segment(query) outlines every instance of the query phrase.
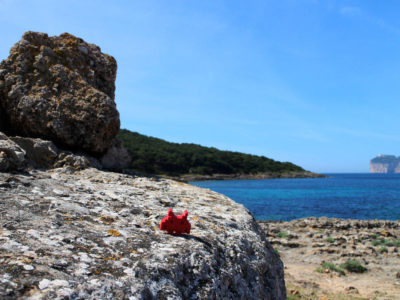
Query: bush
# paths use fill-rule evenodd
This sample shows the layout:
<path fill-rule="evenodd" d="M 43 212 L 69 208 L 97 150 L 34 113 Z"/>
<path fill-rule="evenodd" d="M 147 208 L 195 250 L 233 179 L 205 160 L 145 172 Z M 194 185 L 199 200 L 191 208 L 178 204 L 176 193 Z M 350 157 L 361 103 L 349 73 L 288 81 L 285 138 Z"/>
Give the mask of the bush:
<path fill-rule="evenodd" d="M 330 243 L 334 243 L 335 239 L 331 237 L 329 237 L 325 240 Z"/>
<path fill-rule="evenodd" d="M 357 273 L 363 273 L 367 271 L 367 268 L 361 265 L 361 263 L 357 261 L 353 260 L 348 260 L 343 264 L 340 266 L 350 272 Z"/>
<path fill-rule="evenodd" d="M 370 236 L 372 239 L 377 239 L 379 236 L 379 234 L 377 233 L 375 233 Z"/>
<path fill-rule="evenodd" d="M 379 251 L 381 253 L 388 253 L 388 251 L 387 247 L 384 246 L 384 247 L 379 248 L 378 252 Z"/>
<path fill-rule="evenodd" d="M 400 244 L 398 240 L 378 239 L 380 240 L 375 240 L 371 241 L 371 244 L 374 246 L 381 246 L 379 245 L 386 246 L 390 246 L 388 247 L 395 246 L 399 246 Z"/>
<path fill-rule="evenodd" d="M 379 240 L 372 240 L 371 243 L 374 247 L 375 246 L 381 245 L 381 241 Z"/>
<path fill-rule="evenodd" d="M 322 273 L 326 270 L 334 271 L 342 275 L 345 275 L 345 273 L 343 269 L 339 267 L 338 267 L 332 263 L 328 262 L 324 262 L 326 263 L 322 263 L 322 264 L 318 269 L 317 267 L 316 271 Z"/>
<path fill-rule="evenodd" d="M 290 235 L 286 232 L 280 232 L 276 234 L 278 235 L 277 236 L 281 238 L 286 238 Z"/>

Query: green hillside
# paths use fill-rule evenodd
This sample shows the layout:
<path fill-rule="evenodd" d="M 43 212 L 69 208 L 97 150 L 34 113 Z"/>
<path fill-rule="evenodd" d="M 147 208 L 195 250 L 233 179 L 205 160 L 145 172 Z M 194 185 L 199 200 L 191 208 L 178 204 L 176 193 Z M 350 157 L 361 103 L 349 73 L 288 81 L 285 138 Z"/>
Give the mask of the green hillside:
<path fill-rule="evenodd" d="M 150 137 L 126 130 L 122 129 L 117 136 L 121 141 L 132 157 L 131 169 L 141 172 L 151 174 L 174 176 L 190 174 L 206 175 L 219 174 L 249 174 L 272 173 L 278 174 L 292 172 L 304 172 L 304 169 L 289 162 L 279 162 L 262 156 L 258 156 L 228 151 L 222 151 L 215 148 L 206 147 L 194 144 L 182 143 L 183 144 L 167 142 L 161 139 Z"/>

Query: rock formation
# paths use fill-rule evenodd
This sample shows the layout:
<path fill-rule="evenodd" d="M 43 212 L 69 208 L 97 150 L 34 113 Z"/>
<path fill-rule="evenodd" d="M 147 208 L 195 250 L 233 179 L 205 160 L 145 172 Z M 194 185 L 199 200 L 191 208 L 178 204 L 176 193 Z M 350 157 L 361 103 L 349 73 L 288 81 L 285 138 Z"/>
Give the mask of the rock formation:
<path fill-rule="evenodd" d="M 46 169 L 57 168 L 67 166 L 73 167 L 76 170 L 84 169 L 90 166 L 98 168 L 101 168 L 100 162 L 96 159 L 86 155 L 73 153 L 69 151 L 61 150 L 54 145 L 51 141 L 46 141 L 38 138 L 14 137 L 7 137 L 4 133 L 0 132 L 0 172 L 9 171 L 19 171 L 24 170 L 27 168 L 35 168 Z"/>
<path fill-rule="evenodd" d="M 260 226 L 265 230 L 270 242 L 280 254 L 285 266 L 285 281 L 292 299 L 378 299 L 380 294 L 382 299 L 399 299 L 400 291 L 399 279 L 400 275 L 400 221 L 382 220 L 353 220 L 321 217 L 321 218 L 310 217 L 287 222 L 273 221 L 259 221 Z M 343 266 L 349 260 L 358 261 L 361 265 L 367 268 L 367 273 L 354 273 L 354 271 Z M 326 268 L 326 263 L 337 266 L 337 268 Z"/>
<path fill-rule="evenodd" d="M 26 164 L 25 157 L 26 152 L 14 142 L 11 140 L 4 134 L 0 131 L 0 171 L 16 170 L 20 170 L 24 168 L 25 164 Z"/>
<path fill-rule="evenodd" d="M 11 48 L 9 57 L 0 63 L 0 130 L 9 135 L 17 135 L 40 138 L 53 141 L 58 145 L 75 150 L 79 150 L 98 155 L 104 153 L 110 146 L 120 127 L 119 115 L 114 100 L 115 81 L 117 65 L 114 58 L 101 52 L 98 46 L 86 43 L 81 39 L 66 33 L 59 36 L 49 37 L 46 33 L 26 32 L 20 41 Z"/>
<path fill-rule="evenodd" d="M 122 168 L 129 158 L 119 142 L 113 139 L 119 128 L 119 119 L 113 99 L 116 64 L 112 57 L 101 54 L 100 49 L 68 34 L 52 37 L 39 33 L 27 32 L 21 41 L 13 47 L 9 58 L 0 64 L 0 127 L 5 133 L 0 132 L 0 299 L 270 299 L 278 300 L 286 298 L 282 263 L 253 217 L 243 206 L 222 195 L 192 186 L 165 179 L 137 177 L 98 170 L 100 163 L 111 169 Z M 167 212 L 169 207 L 178 213 L 187 209 L 192 226 L 190 234 L 178 236 L 163 233 L 159 228 L 160 222 Z M 61 147 L 97 154 L 100 161 L 85 154 L 67 151 Z"/>
<path fill-rule="evenodd" d="M 118 170 L 116 171 L 122 170 L 129 167 L 131 161 L 131 157 L 128 152 L 123 146 L 121 141 L 117 139 L 114 139 L 112 144 L 105 154 L 101 157 L 101 163 L 104 168 L 111 170 Z"/>
<path fill-rule="evenodd" d="M 43 299 L 252 299 L 286 299 L 282 263 L 251 214 L 241 205 L 220 194 L 170 180 L 145 178 L 101 171 L 91 168 L 80 171 L 67 167 L 44 172 L 35 170 L 22 174 L 0 173 L 0 299 L 26 298 Z M 192 227 L 190 235 L 175 236 L 164 233 L 158 227 L 170 207 L 178 214 L 187 209 Z"/>
<path fill-rule="evenodd" d="M 370 172 L 373 173 L 400 173 L 400 157 L 397 157 L 393 155 L 379 155 L 371 160 L 370 163 Z"/>

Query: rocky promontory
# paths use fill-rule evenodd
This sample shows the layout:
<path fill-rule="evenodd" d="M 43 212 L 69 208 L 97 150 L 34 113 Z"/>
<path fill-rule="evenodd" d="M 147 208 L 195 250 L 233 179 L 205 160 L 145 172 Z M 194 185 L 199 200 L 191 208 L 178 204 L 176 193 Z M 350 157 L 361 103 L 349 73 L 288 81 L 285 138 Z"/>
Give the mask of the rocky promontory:
<path fill-rule="evenodd" d="M 397 157 L 393 155 L 379 155 L 371 160 L 370 163 L 370 172 L 373 173 L 400 173 L 400 157 Z"/>
<path fill-rule="evenodd" d="M 119 117 L 113 100 L 116 65 L 114 58 L 101 53 L 99 48 L 69 34 L 52 37 L 42 33 L 27 32 L 11 51 L 9 58 L 0 64 L 0 277 L 0 299 L 272 299 L 286 299 L 286 294 L 282 262 L 269 243 L 264 232 L 247 209 L 223 195 L 171 180 L 152 177 L 142 177 L 101 170 L 106 169 L 122 169 L 129 156 L 120 143 L 114 139 L 119 126 Z M 180 236 L 167 234 L 159 229 L 160 220 L 166 216 L 169 207 L 179 214 L 187 209 L 192 227 L 190 234 Z"/>

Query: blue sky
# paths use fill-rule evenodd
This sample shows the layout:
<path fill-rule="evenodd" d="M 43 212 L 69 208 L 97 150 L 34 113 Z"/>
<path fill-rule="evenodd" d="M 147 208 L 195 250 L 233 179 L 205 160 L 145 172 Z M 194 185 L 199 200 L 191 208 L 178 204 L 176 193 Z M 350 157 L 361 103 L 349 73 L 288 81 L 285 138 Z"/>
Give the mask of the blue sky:
<path fill-rule="evenodd" d="M 51 35 L 69 32 L 101 47 L 102 51 L 115 57 L 118 63 L 116 87 L 116 101 L 121 117 L 121 127 L 174 142 L 190 142 L 222 149 L 262 155 L 278 160 L 293 162 L 309 170 L 320 172 L 368 172 L 369 159 L 381 153 L 399 155 L 400 131 L 399 113 L 400 109 L 400 1 L 259 1 L 213 0 L 190 1 L 167 0 L 151 1 L 44 1 L 0 0 L 0 59 L 6 58 L 10 47 L 28 30 L 46 32 Z"/>

